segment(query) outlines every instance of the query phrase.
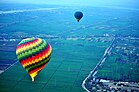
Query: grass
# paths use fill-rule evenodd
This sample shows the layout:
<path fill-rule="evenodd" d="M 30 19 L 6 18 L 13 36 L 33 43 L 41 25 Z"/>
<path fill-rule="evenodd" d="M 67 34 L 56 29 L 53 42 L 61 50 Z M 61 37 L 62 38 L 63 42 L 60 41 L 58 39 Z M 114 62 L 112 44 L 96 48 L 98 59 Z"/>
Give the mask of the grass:
<path fill-rule="evenodd" d="M 77 23 L 73 15 L 77 8 L 69 7 L 71 8 L 65 8 L 61 8 L 57 10 L 51 11 L 43 11 L 29 12 L 10 14 L 0 15 L 1 24 L 2 23 L 9 23 L 7 27 L 7 24 L 6 24 L 0 29 L 2 33 L 7 33 L 10 40 L 10 37 L 14 38 L 38 37 L 42 37 L 38 34 L 57 36 L 59 38 L 44 37 L 52 46 L 53 50 L 51 59 L 47 66 L 41 71 L 35 79 L 35 83 L 32 83 L 29 75 L 25 71 L 19 63 L 13 66 L 2 74 L 0 76 L 0 86 L 2 87 L 0 90 L 1 92 L 18 91 L 27 91 L 25 90 L 36 92 L 34 91 L 49 92 L 84 92 L 81 86 L 82 82 L 90 72 L 96 65 L 98 63 L 107 47 L 110 45 L 111 41 L 106 43 L 104 42 L 97 42 L 94 37 L 90 42 L 86 37 L 93 35 L 98 36 L 102 36 L 107 33 L 111 35 L 118 34 L 130 34 L 130 30 L 126 27 L 131 23 L 138 24 L 138 22 L 135 23 L 134 19 L 132 17 L 138 18 L 138 14 L 132 14 L 125 18 L 125 14 L 129 14 L 128 11 L 116 10 L 116 12 L 112 9 L 102 9 L 98 7 L 89 8 L 84 7 L 80 8 L 85 14 L 81 21 Z M 11 55 L 11 52 L 7 52 L 3 51 L 0 54 L 1 55 L 0 60 L 13 59 L 14 55 Z M 107 65 L 113 68 L 116 64 L 108 59 Z M 66 38 L 72 37 L 79 38 L 70 40 Z M 104 26 L 110 26 L 109 28 L 99 29 Z M 116 24 L 116 31 L 111 30 Z M 122 26 L 125 26 L 124 31 L 120 31 Z M 112 37 L 107 37 L 105 38 L 101 38 L 106 40 L 106 41 Z M 138 29 L 136 25 L 133 25 L 134 29 Z M 91 25 L 91 26 L 87 28 L 82 28 L 88 26 Z M 117 20 L 113 20 L 114 18 L 118 18 Z M 22 9 L 25 7 L 19 7 Z M 125 23 L 125 21 L 128 22 L 129 23 Z M 19 33 L 15 35 L 18 31 Z M 13 45 L 16 47 L 16 44 Z M 18 22 L 19 23 L 13 23 Z"/>
<path fill-rule="evenodd" d="M 132 40 L 132 42 L 128 42 L 130 43 L 127 42 L 130 40 L 127 38 L 123 38 L 126 39 L 125 42 L 121 42 L 119 39 L 117 43 L 116 42 L 117 46 L 123 47 L 124 45 L 122 44 L 127 43 L 129 43 L 127 44 L 128 45 L 124 47 L 126 47 L 127 55 L 127 56 L 122 55 L 122 53 L 126 50 L 118 50 L 115 48 L 114 47 L 111 53 L 107 58 L 102 67 L 98 72 L 96 75 L 99 79 L 100 78 L 109 79 L 119 81 L 119 80 L 122 81 L 131 81 L 138 82 L 139 80 L 139 76 L 138 78 L 139 72 L 138 73 L 139 69 L 139 65 L 136 60 L 138 60 L 137 56 L 136 55 L 138 51 L 138 48 L 136 48 L 136 49 L 132 54 L 131 53 L 132 57 L 131 59 L 128 55 L 130 55 L 130 51 L 133 51 L 133 48 L 135 48 L 134 46 L 134 42 L 137 42 L 136 39 Z M 118 61 L 116 60 L 120 58 L 120 59 L 122 60 Z M 133 44 L 130 44 L 131 43 Z M 113 54 L 114 53 L 116 54 Z"/>
<path fill-rule="evenodd" d="M 98 62 L 106 48 L 96 47 L 99 49 L 97 49 L 93 47 L 92 46 L 93 43 L 89 43 L 86 41 L 82 40 L 72 41 L 68 40 L 64 41 L 60 40 L 65 44 L 53 45 L 54 52 L 53 50 L 51 61 L 50 59 L 50 61 L 47 65 L 38 75 L 35 79 L 35 83 L 32 83 L 31 80 L 30 76 L 27 73 L 22 67 L 19 62 L 6 71 L 2 74 L 0 76 L 0 81 L 5 80 L 5 84 L 1 83 L 4 87 L 3 89 L 0 89 L 1 92 L 6 87 L 10 89 L 6 91 L 13 91 L 17 90 L 18 91 L 22 89 L 24 89 L 21 91 L 23 91 L 28 88 L 28 90 L 32 91 L 36 91 L 46 92 L 44 91 L 53 92 L 57 92 L 55 91 L 62 92 L 77 92 L 79 91 L 84 92 L 84 91 L 81 86 L 82 82 L 89 73 Z M 81 44 L 85 46 L 83 47 L 79 46 L 76 44 Z M 15 85 L 11 85 L 13 81 L 14 83 L 15 81 Z M 5 85 L 7 81 L 8 84 L 9 82 L 9 86 L 7 85 Z M 102 44 L 100 45 L 102 46 L 104 45 Z M 100 43 L 98 44 L 99 46 L 100 44 Z M 88 44 L 83 44 L 86 43 Z M 37 86 L 37 91 L 36 89 Z"/>

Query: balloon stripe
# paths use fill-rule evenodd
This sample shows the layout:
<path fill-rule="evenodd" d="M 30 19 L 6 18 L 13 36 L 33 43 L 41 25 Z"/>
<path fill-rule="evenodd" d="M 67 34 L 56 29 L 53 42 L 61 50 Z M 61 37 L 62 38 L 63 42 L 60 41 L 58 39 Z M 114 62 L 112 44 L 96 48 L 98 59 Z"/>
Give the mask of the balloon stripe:
<path fill-rule="evenodd" d="M 19 55 L 19 60 L 21 60 L 22 62 L 23 59 L 36 54 L 37 53 L 41 51 L 42 48 L 42 50 L 45 49 L 46 45 L 49 45 L 45 43 L 47 42 L 43 41 L 41 41 L 43 42 L 39 44 L 35 47 L 32 47 L 32 49 L 27 49 L 29 50 L 24 51 L 21 53 L 20 54 L 22 55 Z M 23 53 L 24 53 L 24 54 L 23 55 Z M 26 54 L 25 55 L 25 53 L 26 53 Z M 17 53 L 17 55 L 18 55 L 18 54 Z"/>
<path fill-rule="evenodd" d="M 32 57 L 26 57 L 25 59 L 20 61 L 21 64 L 23 65 L 23 67 L 25 67 L 30 64 L 29 63 L 31 62 L 31 65 L 33 63 L 41 61 L 44 58 L 48 57 L 48 55 L 51 53 L 51 47 L 49 43 L 48 46 L 44 50 L 39 53 L 35 55 L 34 55 L 34 57 L 32 58 Z M 28 59 L 31 58 L 31 60 Z M 30 61 L 29 63 L 27 62 Z M 32 62 L 31 60 L 33 60 Z"/>
<path fill-rule="evenodd" d="M 17 47 L 16 54 L 22 53 L 22 51 L 25 51 L 31 48 L 36 46 L 36 45 L 40 44 L 42 40 L 38 39 L 35 40 L 31 42 L 27 43 L 26 43 L 22 45 L 19 45 L 19 47 Z"/>
<path fill-rule="evenodd" d="M 21 53 L 28 52 L 30 54 L 28 55 L 36 54 L 36 52 L 40 52 L 40 49 L 37 48 L 41 48 L 44 49 L 45 47 L 46 46 L 42 47 L 43 44 L 47 44 L 43 42 L 41 44 L 37 44 L 39 45 L 35 47 L 32 47 L 32 49 L 29 49 Z M 22 56 L 22 58 L 23 58 L 23 57 Z"/>
<path fill-rule="evenodd" d="M 21 51 L 25 51 L 31 48 L 32 50 L 32 47 L 36 47 L 37 45 L 41 44 L 42 40 L 39 39 L 35 41 L 30 43 L 26 43 L 22 46 L 21 47 L 20 49 L 17 49 L 17 54 L 19 54 L 23 52 Z"/>
<path fill-rule="evenodd" d="M 18 46 L 23 44 L 27 42 L 30 42 L 37 39 L 33 38 L 25 38 L 27 39 L 23 39 L 18 45 Z"/>
<path fill-rule="evenodd" d="M 38 72 L 44 68 L 47 63 L 43 65 L 29 72 L 30 76 L 31 76 L 35 77 L 36 75 L 35 76 L 32 74 L 35 74 L 33 73 L 38 74 Z"/>
<path fill-rule="evenodd" d="M 30 44 L 34 43 L 38 41 L 38 39 L 36 39 L 28 42 L 24 42 L 24 43 L 19 45 L 19 49 L 21 47 L 22 49 L 23 45 L 25 47 L 29 44 Z"/>
<path fill-rule="evenodd" d="M 33 61 L 38 61 L 38 60 L 40 57 L 40 53 L 48 54 L 47 53 L 49 52 L 44 53 L 45 49 L 47 50 L 48 49 L 49 51 L 50 47 L 49 44 L 44 50 L 37 54 L 35 55 L 31 55 L 37 58 L 32 58 L 35 60 Z M 28 58 L 24 58 L 26 59 L 20 60 L 21 65 L 22 64 L 26 64 L 24 63 L 28 62 Z"/>
<path fill-rule="evenodd" d="M 17 49 L 17 50 L 23 48 L 25 46 L 27 45 L 25 44 L 29 44 L 37 41 L 39 39 L 34 39 L 28 42 L 22 41 L 22 44 L 18 44 Z"/>
<path fill-rule="evenodd" d="M 35 63 L 26 67 L 25 68 L 27 72 L 31 71 L 43 65 L 44 64 L 45 64 L 49 61 L 51 57 L 50 56 L 46 58 L 40 62 Z"/>
<path fill-rule="evenodd" d="M 46 56 L 40 56 L 38 55 L 37 59 L 34 59 L 31 63 L 26 61 L 25 62 L 23 65 L 22 63 L 23 67 L 29 66 L 27 65 L 33 64 L 37 62 L 39 62 L 44 59 L 39 57 L 42 57 L 47 58 L 49 56 L 45 57 Z M 50 53 L 48 55 L 52 52 L 51 51 L 47 52 Z M 29 60 L 28 59 L 28 61 L 29 61 Z"/>

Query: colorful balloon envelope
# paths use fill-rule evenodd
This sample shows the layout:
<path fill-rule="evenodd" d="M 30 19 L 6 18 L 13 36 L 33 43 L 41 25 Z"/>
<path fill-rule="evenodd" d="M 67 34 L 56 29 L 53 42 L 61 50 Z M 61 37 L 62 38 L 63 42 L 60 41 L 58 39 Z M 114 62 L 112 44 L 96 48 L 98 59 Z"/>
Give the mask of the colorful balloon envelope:
<path fill-rule="evenodd" d="M 76 19 L 78 23 L 83 16 L 83 13 L 79 11 L 78 11 L 76 12 L 75 12 L 74 16 Z"/>
<path fill-rule="evenodd" d="M 16 49 L 16 54 L 18 59 L 20 63 L 25 69 L 31 77 L 32 79 L 33 82 L 34 80 L 34 79 L 37 75 L 46 65 L 49 61 L 51 56 L 52 49 L 50 44 L 46 41 L 44 39 L 38 38 L 25 38 L 27 39 L 23 39 L 18 45 Z"/>

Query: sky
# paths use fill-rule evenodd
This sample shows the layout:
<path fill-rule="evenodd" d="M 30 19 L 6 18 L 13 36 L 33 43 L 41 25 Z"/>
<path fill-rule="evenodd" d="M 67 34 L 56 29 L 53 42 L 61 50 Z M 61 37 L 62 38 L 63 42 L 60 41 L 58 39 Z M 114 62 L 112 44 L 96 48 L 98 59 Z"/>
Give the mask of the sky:
<path fill-rule="evenodd" d="M 18 3 L 33 4 L 49 4 L 64 5 L 68 5 L 72 6 L 70 5 L 86 6 L 111 6 L 122 7 L 139 8 L 139 0 L 0 0 L 0 3 Z"/>

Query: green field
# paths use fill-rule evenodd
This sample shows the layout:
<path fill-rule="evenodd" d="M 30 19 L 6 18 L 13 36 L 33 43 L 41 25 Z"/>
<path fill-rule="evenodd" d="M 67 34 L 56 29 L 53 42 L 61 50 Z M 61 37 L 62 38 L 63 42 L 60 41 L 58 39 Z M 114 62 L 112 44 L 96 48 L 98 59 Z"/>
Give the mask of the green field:
<path fill-rule="evenodd" d="M 62 92 L 80 92 L 78 91 L 84 92 L 84 91 L 81 86 L 82 82 L 89 73 L 98 62 L 103 54 L 103 53 L 108 45 L 110 44 L 108 43 L 102 43 L 104 42 L 95 43 L 95 40 L 90 43 L 88 41 L 80 39 L 76 40 L 68 40 L 64 39 L 59 41 L 58 39 L 53 39 L 52 42 L 59 42 L 56 44 L 52 44 L 53 51 L 52 53 L 52 57 L 50 61 L 46 67 L 41 71 L 35 79 L 35 82 L 33 83 L 32 84 L 31 79 L 29 76 L 22 67 L 19 63 L 19 62 L 6 71 L 2 74 L 0 76 L 0 86 L 2 87 L 0 90 L 5 92 L 10 91 L 23 91 L 23 92 L 27 89 L 31 91 L 36 91 L 36 92 L 41 90 L 41 92 L 47 92 L 45 91 L 52 92 L 57 92 L 55 91 Z M 36 89 L 37 86 L 37 90 Z"/>
<path fill-rule="evenodd" d="M 93 69 L 103 56 L 105 50 L 111 43 L 114 37 L 118 35 L 121 36 L 130 36 L 132 33 L 132 36 L 138 36 L 139 33 L 135 30 L 138 30 L 138 20 L 135 20 L 139 15 L 135 13 L 137 11 L 133 11 L 126 9 L 118 9 L 103 7 L 80 7 L 72 6 L 74 7 L 66 6 L 48 6 L 57 9 L 48 11 L 50 10 L 25 12 L 21 12 L 6 14 L 1 14 L 0 17 L 0 64 L 3 64 L 3 61 L 7 61 L 11 64 L 18 62 L 15 64 L 0 75 L 0 92 L 26 92 L 24 91 L 41 92 L 82 92 L 86 91 L 81 86 L 83 81 Z M 53 49 L 51 59 L 47 66 L 41 71 L 35 79 L 33 84 L 30 77 L 22 67 L 18 61 L 16 60 L 15 51 L 17 45 L 22 39 L 28 37 L 39 37 L 44 39 L 48 41 L 51 45 Z M 115 60 L 115 56 L 109 56 L 101 69 L 96 76 L 101 77 L 105 77 L 113 79 L 119 79 L 120 74 L 118 72 L 120 72 L 119 69 L 125 69 L 132 65 L 116 63 L 112 60 Z M 49 7 L 44 5 L 40 6 L 22 5 L 20 6 L 14 5 L 4 5 L 0 6 L 4 10 L 8 11 L 17 10 L 27 9 L 38 8 L 47 8 Z M 78 10 L 83 11 L 84 15 L 79 24 L 74 17 L 74 12 Z M 138 65 L 136 66 L 133 61 L 132 66 L 135 71 L 138 71 Z M 132 72 L 132 74 L 138 75 L 138 72 Z M 113 72 L 117 72 L 114 78 Z M 130 76 L 136 80 L 139 78 Z M 125 71 L 125 73 L 129 71 Z"/>
<path fill-rule="evenodd" d="M 138 56 L 139 48 L 137 47 L 139 43 L 138 39 L 125 38 L 121 38 L 120 40 L 119 38 L 115 44 L 115 46 L 109 55 L 108 55 L 106 60 L 102 67 L 99 71 L 96 76 L 99 78 L 109 79 L 111 80 L 120 81 L 118 80 L 123 81 L 130 81 L 139 82 L 139 60 Z"/>

